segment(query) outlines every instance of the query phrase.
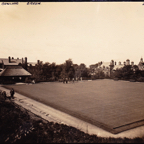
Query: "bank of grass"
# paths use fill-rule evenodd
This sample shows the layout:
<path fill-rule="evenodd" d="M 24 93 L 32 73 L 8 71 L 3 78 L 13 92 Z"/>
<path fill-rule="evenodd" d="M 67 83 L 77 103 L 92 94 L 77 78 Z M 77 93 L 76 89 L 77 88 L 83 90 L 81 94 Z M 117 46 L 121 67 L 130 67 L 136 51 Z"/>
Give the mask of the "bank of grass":
<path fill-rule="evenodd" d="M 0 143 L 4 142 L 13 143 L 144 143 L 144 138 L 136 138 L 132 139 L 124 138 L 107 138 L 99 137 L 95 135 L 90 135 L 83 132 L 73 127 L 62 124 L 55 123 L 46 121 L 40 117 L 33 114 L 22 107 L 16 104 L 11 100 L 7 99 L 6 102 L 0 94 Z"/>

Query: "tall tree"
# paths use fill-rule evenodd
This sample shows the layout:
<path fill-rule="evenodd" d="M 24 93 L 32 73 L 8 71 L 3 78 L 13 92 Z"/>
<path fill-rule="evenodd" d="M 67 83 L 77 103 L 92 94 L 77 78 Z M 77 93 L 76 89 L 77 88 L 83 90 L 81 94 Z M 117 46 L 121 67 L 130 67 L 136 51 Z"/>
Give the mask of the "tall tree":
<path fill-rule="evenodd" d="M 73 78 L 74 77 L 74 73 L 75 71 L 74 70 L 73 63 L 71 59 L 67 59 L 69 60 L 66 60 L 62 67 L 61 76 L 61 78 L 67 78 L 65 77 L 69 78 Z"/>

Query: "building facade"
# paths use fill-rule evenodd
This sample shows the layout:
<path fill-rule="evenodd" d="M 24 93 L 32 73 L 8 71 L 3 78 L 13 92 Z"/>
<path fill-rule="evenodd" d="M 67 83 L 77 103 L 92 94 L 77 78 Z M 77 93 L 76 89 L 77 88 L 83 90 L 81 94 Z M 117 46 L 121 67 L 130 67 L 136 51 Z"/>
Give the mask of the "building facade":
<path fill-rule="evenodd" d="M 141 58 L 139 63 L 138 66 L 139 70 L 144 70 L 144 65 L 143 58 Z"/>
<path fill-rule="evenodd" d="M 27 76 L 28 77 L 32 75 L 26 70 L 22 67 L 22 65 L 26 67 L 24 68 L 27 68 L 27 57 L 24 58 L 26 59 L 21 58 L 23 59 L 16 58 L 18 59 L 15 59 L 12 57 L 13 58 L 10 57 L 6 58 L 0 58 L 0 82 L 3 83 L 11 83 L 20 82 L 24 82 Z"/>
<path fill-rule="evenodd" d="M 130 60 L 128 58 L 127 60 L 123 62 L 123 64 L 120 62 L 118 62 L 118 65 L 116 61 L 112 60 L 110 61 L 112 62 L 100 62 L 99 61 L 98 66 L 94 67 L 96 65 L 91 65 L 91 67 L 90 67 L 92 70 L 91 75 L 94 75 L 99 73 L 102 72 L 105 74 L 103 75 L 110 77 L 112 73 L 113 73 L 117 70 L 122 68 L 126 65 L 130 65 L 131 65 L 133 69 L 134 63 L 132 60 L 131 64 L 130 64 Z M 144 68 L 144 63 L 140 64 L 143 65 L 143 70 Z M 142 63 L 142 60 L 141 61 Z"/>

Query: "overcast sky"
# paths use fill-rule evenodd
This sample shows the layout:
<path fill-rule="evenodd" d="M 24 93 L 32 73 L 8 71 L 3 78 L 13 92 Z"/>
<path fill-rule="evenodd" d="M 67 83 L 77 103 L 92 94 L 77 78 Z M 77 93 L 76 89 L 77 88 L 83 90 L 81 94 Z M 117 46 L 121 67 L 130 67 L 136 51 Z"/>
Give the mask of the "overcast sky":
<path fill-rule="evenodd" d="M 67 59 L 71 58 L 73 62 L 78 64 L 85 63 L 88 67 L 90 64 L 94 64 L 100 61 L 108 62 L 112 60 L 112 59 L 118 62 L 120 61 L 123 63 L 126 59 L 130 59 L 130 61 L 134 61 L 135 64 L 137 64 L 142 56 L 144 59 L 144 7 L 143 2 L 46 2 L 42 2 L 41 5 L 29 5 L 25 2 L 23 3 L 19 2 L 19 5 L 0 5 L 0 29 L 1 27 L 0 36 L 0 58 L 6 58 L 10 56 L 17 58 L 27 57 L 29 62 L 35 62 L 38 60 L 45 62 L 54 62 L 58 64 L 64 63 Z"/>

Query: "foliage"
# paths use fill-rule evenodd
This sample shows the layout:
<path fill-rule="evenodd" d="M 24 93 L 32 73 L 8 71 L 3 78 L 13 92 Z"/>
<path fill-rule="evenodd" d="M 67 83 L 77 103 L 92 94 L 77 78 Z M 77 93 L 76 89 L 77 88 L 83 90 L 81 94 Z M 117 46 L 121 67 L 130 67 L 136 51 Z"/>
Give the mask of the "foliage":
<path fill-rule="evenodd" d="M 31 83 L 32 82 L 29 78 L 28 80 L 28 76 L 25 80 L 25 83 Z"/>
<path fill-rule="evenodd" d="M 88 77 L 88 68 L 85 67 L 87 66 L 83 63 L 81 63 L 78 67 L 78 64 L 76 68 L 75 66 L 75 77 L 80 77 L 78 78 L 83 77 Z"/>
<path fill-rule="evenodd" d="M 125 80 L 138 81 L 144 81 L 139 77 L 144 77 L 144 71 L 140 71 L 137 65 L 134 65 L 133 67 L 130 65 L 125 65 L 123 68 L 115 70 L 116 71 L 111 71 L 111 77 L 108 76 L 110 75 L 105 75 L 105 72 L 104 74 L 103 69 L 98 68 L 99 63 L 93 64 L 95 65 L 90 65 L 90 69 L 89 67 L 88 69 L 84 63 L 79 64 L 81 65 L 75 64 L 73 64 L 73 62 L 70 58 L 63 63 L 64 64 L 56 65 L 55 63 L 51 63 L 47 62 L 43 64 L 44 63 L 40 62 L 34 67 L 30 66 L 27 68 L 30 73 L 32 74 L 31 78 L 32 78 L 36 81 L 34 82 L 51 81 L 62 81 L 63 78 L 67 78 L 70 80 L 72 80 L 72 78 L 76 78 L 80 79 L 80 77 L 83 77 L 83 79 L 91 79 L 93 80 L 98 79 L 109 78 Z M 25 66 L 26 65 L 22 66 L 25 67 Z M 59 80 L 60 79 L 62 80 Z"/>
<path fill-rule="evenodd" d="M 92 81 L 93 80 L 97 79 L 101 79 L 108 78 L 108 76 L 105 76 L 104 72 L 100 69 L 98 69 L 96 73 L 92 75 L 91 76 Z"/>
<path fill-rule="evenodd" d="M 62 67 L 62 70 L 60 76 L 62 78 L 73 78 L 74 76 L 75 71 L 73 65 L 73 63 L 71 59 L 67 59 L 69 60 L 66 60 Z"/>
<path fill-rule="evenodd" d="M 48 62 L 44 63 L 44 64 L 41 62 L 34 67 L 28 67 L 28 71 L 33 75 L 30 77 L 34 78 L 35 82 L 48 81 L 58 81 L 60 79 L 66 78 L 71 79 L 75 77 L 88 77 L 88 69 L 87 69 L 85 64 L 79 64 L 81 65 L 73 64 L 73 61 L 70 59 L 69 59 L 65 61 L 65 63 L 58 65 L 54 64 L 56 63 L 51 63 L 51 64 Z"/>
<path fill-rule="evenodd" d="M 141 77 L 136 80 L 139 82 L 144 82 L 144 77 Z"/>
<path fill-rule="evenodd" d="M 143 82 L 144 80 L 143 79 L 144 75 L 144 71 L 139 70 L 137 65 L 134 65 L 133 67 L 130 65 L 125 65 L 123 68 L 119 69 L 118 69 L 113 73 L 112 77 L 115 78 L 116 78 L 124 80 L 136 81 L 140 81 Z"/>

